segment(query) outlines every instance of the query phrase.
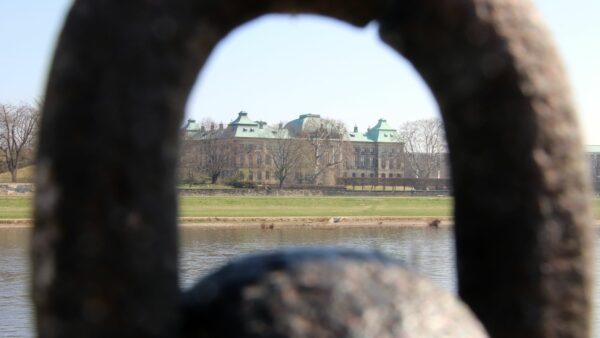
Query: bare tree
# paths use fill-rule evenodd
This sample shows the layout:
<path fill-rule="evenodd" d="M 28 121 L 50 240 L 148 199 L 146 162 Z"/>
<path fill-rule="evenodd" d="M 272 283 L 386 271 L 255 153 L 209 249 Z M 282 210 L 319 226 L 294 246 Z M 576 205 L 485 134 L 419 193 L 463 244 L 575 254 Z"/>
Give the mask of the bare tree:
<path fill-rule="evenodd" d="M 193 139 L 194 134 L 187 131 L 182 131 L 180 151 L 179 166 L 180 176 L 183 181 L 190 184 L 196 183 L 202 173 L 202 169 L 200 163 L 199 141 Z"/>
<path fill-rule="evenodd" d="M 39 116 L 39 109 L 36 108 L 29 104 L 21 104 L 16 106 L 7 104 L 0 104 L 0 151 L 3 155 L 7 170 L 11 173 L 11 182 L 17 182 L 17 177 L 18 169 L 24 153 L 32 144 L 37 128 Z"/>
<path fill-rule="evenodd" d="M 314 184 L 321 184 L 325 173 L 341 166 L 349 146 L 347 141 L 344 137 L 347 132 L 346 126 L 343 122 L 330 119 L 320 119 L 311 121 L 313 123 L 319 123 L 319 125 L 309 125 L 305 126 L 306 131 L 299 137 L 306 140 L 307 159 L 310 163 L 312 169 L 308 176 L 309 180 Z"/>
<path fill-rule="evenodd" d="M 399 138 L 404 145 L 407 166 L 416 178 L 429 178 L 439 170 L 441 170 L 443 159 L 443 155 L 446 151 L 446 146 L 443 125 L 440 119 L 423 119 L 404 123 L 400 128 Z"/>
<path fill-rule="evenodd" d="M 272 160 L 275 176 L 279 182 L 278 186 L 281 190 L 285 181 L 290 175 L 292 172 L 296 172 L 302 165 L 305 155 L 305 145 L 303 141 L 298 139 L 292 138 L 287 135 L 284 130 L 280 129 L 277 139 L 272 142 L 267 149 Z"/>
<path fill-rule="evenodd" d="M 225 169 L 228 163 L 230 153 L 227 141 L 222 137 L 223 131 L 223 123 L 218 125 L 214 120 L 206 118 L 196 125 L 197 129 L 183 131 L 181 145 L 180 168 L 184 180 L 191 183 L 197 181 L 200 176 L 208 176 L 214 185 Z"/>
<path fill-rule="evenodd" d="M 222 130 L 209 130 L 202 134 L 199 143 L 199 150 L 201 158 L 201 167 L 211 180 L 211 184 L 215 184 L 220 176 L 226 169 L 230 159 L 231 148 L 230 144 L 226 138 L 221 137 Z"/>

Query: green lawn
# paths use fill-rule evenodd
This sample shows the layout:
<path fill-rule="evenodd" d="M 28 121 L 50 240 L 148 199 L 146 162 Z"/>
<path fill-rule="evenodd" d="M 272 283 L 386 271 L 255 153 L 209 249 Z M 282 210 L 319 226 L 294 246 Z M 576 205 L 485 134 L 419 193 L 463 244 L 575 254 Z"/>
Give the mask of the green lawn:
<path fill-rule="evenodd" d="M 284 216 L 449 216 L 451 212 L 451 198 L 443 198 L 365 197 L 247 197 L 243 196 L 237 197 L 203 197 L 192 196 L 180 198 L 180 215 L 186 217 L 210 216 L 253 217 L 269 216 L 273 217 Z"/>
<path fill-rule="evenodd" d="M 0 196 L 0 219 L 16 219 L 31 218 L 31 207 L 32 197 L 22 197 L 4 196 Z"/>
<path fill-rule="evenodd" d="M 399 216 L 414 217 L 427 216 L 438 217 L 451 215 L 451 198 L 443 197 L 285 197 L 268 197 L 232 196 L 223 197 L 183 196 L 180 200 L 180 216 L 187 217 L 218 216 L 243 217 L 328 216 Z M 31 217 L 31 197 L 24 197 L 2 196 L 0 200 L 0 219 L 22 219 Z M 594 204 L 596 215 L 600 215 L 600 199 L 595 199 Z"/>
<path fill-rule="evenodd" d="M 181 184 L 177 185 L 178 190 L 179 189 L 204 189 L 208 190 L 215 189 L 234 189 L 230 186 L 221 184 Z"/>

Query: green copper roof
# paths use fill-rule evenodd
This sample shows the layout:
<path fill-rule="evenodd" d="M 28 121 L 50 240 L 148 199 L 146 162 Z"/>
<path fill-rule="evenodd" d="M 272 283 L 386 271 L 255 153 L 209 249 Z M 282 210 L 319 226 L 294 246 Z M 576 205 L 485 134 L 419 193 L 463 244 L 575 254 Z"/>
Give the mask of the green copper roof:
<path fill-rule="evenodd" d="M 185 126 L 184 125 L 184 130 L 189 131 L 193 131 L 200 130 L 201 128 L 200 124 L 195 121 L 197 120 L 192 119 L 188 119 L 188 120 Z"/>
<path fill-rule="evenodd" d="M 298 118 L 293 120 L 289 122 L 285 125 L 285 129 L 289 130 L 290 134 L 296 136 L 304 132 L 311 132 L 317 129 L 323 124 L 321 116 L 317 114 L 302 114 Z"/>
<path fill-rule="evenodd" d="M 258 126 L 258 123 L 248 118 L 248 113 L 243 111 L 242 111 L 238 113 L 238 117 L 233 121 L 228 125 L 230 126 Z"/>
<path fill-rule="evenodd" d="M 370 139 L 375 142 L 398 142 L 396 130 L 389 125 L 385 119 L 379 119 L 378 123 L 372 128 L 368 130 L 366 136 Z"/>
<path fill-rule="evenodd" d="M 241 138 L 253 138 L 276 139 L 293 137 L 305 131 L 309 131 L 313 128 L 318 128 L 324 124 L 320 115 L 312 114 L 305 114 L 301 115 L 296 119 L 286 124 L 285 128 L 273 128 L 268 126 L 265 122 L 252 120 L 248 117 L 248 113 L 241 111 L 236 119 L 228 124 L 227 128 L 223 129 L 220 128 L 213 131 L 207 131 L 201 130 L 200 125 L 194 120 L 189 119 L 184 129 L 193 134 L 194 139 L 203 139 L 209 137 L 230 138 L 228 137 Z M 353 132 L 346 134 L 345 139 L 351 142 L 373 142 L 392 143 L 399 142 L 397 131 L 389 125 L 385 119 L 379 119 L 376 125 L 365 133 L 358 132 L 357 127 Z"/>
<path fill-rule="evenodd" d="M 288 138 L 290 133 L 285 129 L 276 129 L 266 126 L 261 127 L 257 124 L 256 126 L 236 126 L 233 130 L 233 137 L 244 138 L 265 138 L 269 139 Z"/>
<path fill-rule="evenodd" d="M 285 138 L 289 137 L 288 131 L 284 129 L 276 129 L 269 127 L 264 121 L 253 121 L 248 117 L 248 113 L 242 111 L 238 113 L 238 117 L 228 125 L 227 131 L 228 137 L 247 138 L 266 138 L 268 139 Z"/>
<path fill-rule="evenodd" d="M 388 124 L 386 119 L 382 119 L 382 118 L 378 120 L 378 123 L 370 130 L 391 131 L 397 131 Z"/>
<path fill-rule="evenodd" d="M 368 138 L 367 138 L 366 134 L 358 132 L 351 132 L 353 133 L 349 133 L 346 139 L 349 141 L 354 142 L 374 142 Z"/>
<path fill-rule="evenodd" d="M 399 142 L 398 138 L 398 134 L 396 130 L 389 125 L 385 119 L 379 119 L 378 123 L 372 128 L 368 129 L 367 133 L 361 133 L 355 130 L 355 132 L 349 133 L 347 139 L 353 142 L 373 142 L 390 143 Z"/>

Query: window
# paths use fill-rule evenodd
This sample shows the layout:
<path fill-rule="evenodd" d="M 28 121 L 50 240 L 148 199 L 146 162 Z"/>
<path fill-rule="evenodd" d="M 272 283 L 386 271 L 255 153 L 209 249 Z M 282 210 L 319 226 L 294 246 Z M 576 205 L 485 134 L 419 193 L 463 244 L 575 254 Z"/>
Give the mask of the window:
<path fill-rule="evenodd" d="M 253 181 L 254 177 L 253 175 L 253 171 L 249 171 L 248 178 L 249 181 Z"/>
<path fill-rule="evenodd" d="M 260 170 L 257 174 L 257 180 L 261 181 L 262 179 L 262 173 Z"/>
<path fill-rule="evenodd" d="M 270 173 L 271 172 L 267 171 L 265 173 L 265 179 L 268 180 L 270 179 Z"/>
<path fill-rule="evenodd" d="M 364 178 L 365 176 L 365 174 L 363 173 L 361 173 L 361 177 Z"/>
<path fill-rule="evenodd" d="M 352 177 L 355 178 L 356 177 L 356 173 L 352 173 Z"/>

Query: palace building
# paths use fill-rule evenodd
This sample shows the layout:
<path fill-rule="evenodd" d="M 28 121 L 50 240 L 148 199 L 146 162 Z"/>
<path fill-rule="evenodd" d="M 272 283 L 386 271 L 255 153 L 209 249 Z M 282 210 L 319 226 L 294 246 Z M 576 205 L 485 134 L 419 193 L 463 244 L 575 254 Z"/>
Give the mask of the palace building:
<path fill-rule="evenodd" d="M 189 119 L 184 129 L 185 139 L 183 147 L 184 151 L 181 168 L 191 174 L 191 168 L 208 178 L 218 173 L 218 180 L 236 179 L 261 183 L 276 184 L 281 176 L 282 161 L 287 156 L 303 154 L 292 164 L 284 184 L 334 184 L 336 177 L 404 177 L 404 168 L 403 143 L 399 142 L 398 132 L 388 124 L 385 119 L 379 119 L 376 124 L 365 132 L 360 132 L 356 126 L 351 131 L 347 131 L 342 123 L 323 118 L 315 114 L 304 114 L 284 125 L 269 126 L 266 122 L 253 120 L 243 111 L 238 114 L 237 118 L 227 125 L 200 126 L 195 120 Z"/>

